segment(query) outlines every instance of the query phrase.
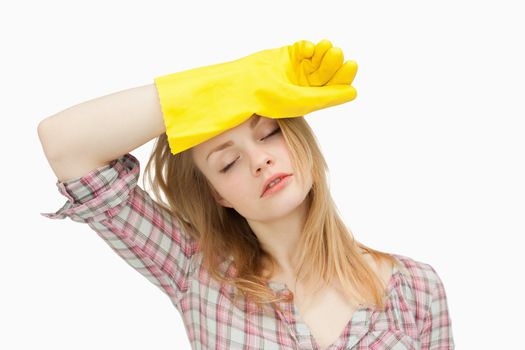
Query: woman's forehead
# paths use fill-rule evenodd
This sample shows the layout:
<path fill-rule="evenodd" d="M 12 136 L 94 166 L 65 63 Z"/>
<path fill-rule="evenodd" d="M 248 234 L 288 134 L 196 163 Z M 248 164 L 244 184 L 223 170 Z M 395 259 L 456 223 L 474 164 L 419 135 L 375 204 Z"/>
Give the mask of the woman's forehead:
<path fill-rule="evenodd" d="M 205 141 L 204 141 L 193 147 L 192 153 L 200 158 L 202 157 L 206 158 L 207 154 L 212 150 L 220 145 L 231 141 L 234 134 L 239 133 L 250 133 L 254 130 L 256 126 L 262 123 L 272 120 L 271 118 L 266 117 L 254 114 L 244 122 L 221 133 Z"/>
<path fill-rule="evenodd" d="M 229 136 L 239 132 L 249 132 L 255 128 L 259 123 L 263 123 L 267 120 L 271 120 L 271 118 L 261 116 L 254 114 L 254 115 L 242 123 L 236 126 L 226 130 L 215 136 L 195 146 L 197 147 L 202 148 L 212 147 L 216 144 L 220 143 L 225 142 L 231 139 Z"/>

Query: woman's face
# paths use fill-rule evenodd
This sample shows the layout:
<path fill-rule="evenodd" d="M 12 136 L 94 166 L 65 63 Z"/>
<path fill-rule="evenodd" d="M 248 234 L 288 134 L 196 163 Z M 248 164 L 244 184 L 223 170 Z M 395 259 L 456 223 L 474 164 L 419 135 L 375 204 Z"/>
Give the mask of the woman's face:
<path fill-rule="evenodd" d="M 275 119 L 255 115 L 243 123 L 218 135 L 207 141 L 193 147 L 192 156 L 195 163 L 205 176 L 219 195 L 216 199 L 223 206 L 234 208 L 237 212 L 248 220 L 265 221 L 276 219 L 285 215 L 295 209 L 303 203 L 312 185 L 311 174 L 305 174 L 305 183 L 300 183 L 299 178 L 293 169 L 287 145 L 278 124 Z M 263 187 L 266 180 L 276 173 L 293 174 L 287 179 L 288 185 L 276 192 L 262 197 Z M 226 142 L 230 142 L 229 146 L 212 151 Z"/>

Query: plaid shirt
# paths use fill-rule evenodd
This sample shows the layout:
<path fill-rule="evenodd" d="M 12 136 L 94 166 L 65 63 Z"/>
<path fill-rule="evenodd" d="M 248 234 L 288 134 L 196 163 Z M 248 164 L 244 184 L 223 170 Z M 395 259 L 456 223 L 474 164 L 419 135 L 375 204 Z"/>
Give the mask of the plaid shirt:
<path fill-rule="evenodd" d="M 234 306 L 231 300 L 232 287 L 220 284 L 209 276 L 206 270 L 201 266 L 202 254 L 198 254 L 198 246 L 195 241 L 183 232 L 176 218 L 152 199 L 137 183 L 140 172 L 140 164 L 136 157 L 128 153 L 106 165 L 93 170 L 83 176 L 56 183 L 60 193 L 69 199 L 56 213 L 39 213 L 47 218 L 62 219 L 66 217 L 78 222 L 86 223 L 127 263 L 165 293 L 180 313 L 193 349 L 320 349 L 308 327 L 304 322 L 293 303 L 281 302 L 283 313 L 276 310 L 273 317 L 253 312 L 253 305 L 246 303 Z M 401 268 L 395 267 L 388 284 L 388 299 L 386 312 L 379 312 L 363 307 L 357 309 L 338 338 L 328 349 L 455 349 L 444 286 L 433 267 L 405 256 L 392 254 L 401 264 Z M 268 285 L 277 295 L 288 292 L 287 285 L 270 281 Z M 221 270 L 228 275 L 232 270 L 232 260 L 227 260 L 221 266 Z"/>

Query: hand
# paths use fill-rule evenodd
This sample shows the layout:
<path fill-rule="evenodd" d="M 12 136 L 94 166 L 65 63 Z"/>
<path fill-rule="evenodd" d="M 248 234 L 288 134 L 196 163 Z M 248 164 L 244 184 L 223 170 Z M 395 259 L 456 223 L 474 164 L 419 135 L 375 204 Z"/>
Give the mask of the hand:
<path fill-rule="evenodd" d="M 357 71 L 357 63 L 352 60 L 345 62 L 342 50 L 332 46 L 331 42 L 325 39 L 314 45 L 311 41 L 304 40 L 298 41 L 293 44 L 274 49 L 263 50 L 235 61 L 233 66 L 238 69 L 237 74 L 243 77 L 236 80 L 238 84 L 245 85 L 244 91 L 255 98 L 251 105 L 257 106 L 254 113 L 271 118 L 284 118 L 302 116 L 313 111 L 351 101 L 357 96 L 357 91 L 351 86 Z"/>
<path fill-rule="evenodd" d="M 291 53 L 291 58 L 294 69 L 294 75 L 290 75 L 289 79 L 299 86 L 318 86 L 340 84 L 351 84 L 357 72 L 357 63 L 351 59 L 343 64 L 344 58 L 342 50 L 333 46 L 329 40 L 323 39 L 316 45 L 306 40 L 299 41 L 293 44 L 289 49 Z"/>

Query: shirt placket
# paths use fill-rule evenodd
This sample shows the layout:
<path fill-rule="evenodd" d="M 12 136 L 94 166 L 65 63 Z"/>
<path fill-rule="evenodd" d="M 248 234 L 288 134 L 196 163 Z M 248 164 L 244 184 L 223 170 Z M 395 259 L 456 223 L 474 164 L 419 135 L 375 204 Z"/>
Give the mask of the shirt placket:
<path fill-rule="evenodd" d="M 302 322 L 294 303 L 292 302 L 284 302 L 284 301 L 279 304 L 283 311 L 279 313 L 283 321 L 288 329 L 289 333 L 295 341 L 297 348 L 301 350 L 312 349 L 318 349 L 307 326 Z M 291 292 L 285 285 L 277 292 L 281 296 L 287 296 L 291 294 Z"/>

